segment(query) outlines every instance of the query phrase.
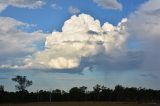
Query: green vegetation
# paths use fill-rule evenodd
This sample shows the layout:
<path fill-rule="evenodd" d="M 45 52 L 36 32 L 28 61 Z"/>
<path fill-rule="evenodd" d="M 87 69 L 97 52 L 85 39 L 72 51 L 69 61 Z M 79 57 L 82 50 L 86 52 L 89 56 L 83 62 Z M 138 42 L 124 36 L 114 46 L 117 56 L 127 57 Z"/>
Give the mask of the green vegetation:
<path fill-rule="evenodd" d="M 122 103 L 118 102 L 120 103 L 112 102 L 50 102 L 52 103 L 47 102 L 43 103 L 45 102 L 41 103 L 43 102 L 39 102 L 37 103 L 33 103 L 19 104 L 1 104 L 1 106 L 159 106 L 160 104 L 146 104 L 148 103 L 142 104 L 132 103 L 128 103 L 126 102 L 124 103 L 120 102 Z"/>
<path fill-rule="evenodd" d="M 65 90 L 56 89 L 51 91 L 47 91 L 41 90 L 37 92 L 29 92 L 25 89 L 28 87 L 32 85 L 32 81 L 29 80 L 25 77 L 27 76 L 16 76 L 16 77 L 11 79 L 19 84 L 15 86 L 18 91 L 16 92 L 9 92 L 4 90 L 4 86 L 1 85 L 0 88 L 0 103 L 18 103 L 45 102 L 64 102 L 71 101 L 75 102 L 80 101 L 93 101 L 101 103 L 112 102 L 132 102 L 140 104 L 143 103 L 160 103 L 160 90 L 156 90 L 141 88 L 137 88 L 133 87 L 129 88 L 128 87 L 124 87 L 120 85 L 115 86 L 115 88 L 113 89 L 108 88 L 104 86 L 98 85 L 94 86 L 92 91 L 87 90 L 87 87 L 84 86 L 80 87 L 74 87 L 69 90 L 69 92 L 63 91 Z"/>
<path fill-rule="evenodd" d="M 26 76 L 18 76 L 20 75 L 16 76 L 15 78 L 12 78 L 12 81 L 14 81 L 18 83 L 18 85 L 15 85 L 15 88 L 20 91 L 24 91 L 23 92 L 27 89 L 25 88 L 28 87 L 32 85 L 32 81 L 27 80 Z"/>

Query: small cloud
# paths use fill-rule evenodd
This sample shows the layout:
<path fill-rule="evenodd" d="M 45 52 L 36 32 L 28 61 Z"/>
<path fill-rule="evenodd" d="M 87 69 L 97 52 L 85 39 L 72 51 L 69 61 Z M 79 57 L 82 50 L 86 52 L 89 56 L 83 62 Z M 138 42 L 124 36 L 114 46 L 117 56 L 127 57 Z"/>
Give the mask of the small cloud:
<path fill-rule="evenodd" d="M 60 78 L 55 78 L 55 80 L 67 80 L 74 81 L 72 80 L 77 81 L 81 80 L 84 81 L 89 80 L 93 80 L 95 79 L 85 78 L 76 78 L 64 77 L 58 77 Z"/>
<path fill-rule="evenodd" d="M 149 77 L 154 79 L 158 79 L 158 76 L 155 75 L 151 73 L 147 73 L 149 74 L 140 74 L 141 77 Z"/>
<path fill-rule="evenodd" d="M 80 10 L 78 8 L 71 6 L 70 6 L 68 10 L 70 14 L 76 14 L 80 13 Z"/>
<path fill-rule="evenodd" d="M 0 77 L 0 80 L 5 80 L 9 78 L 6 77 Z"/>
<path fill-rule="evenodd" d="M 123 6 L 122 8 L 122 4 L 121 4 L 116 0 L 93 0 L 93 2 L 97 3 L 97 5 L 105 9 L 109 9 L 118 10 L 122 10 Z"/>
<path fill-rule="evenodd" d="M 53 8 L 55 10 L 62 10 L 62 7 L 54 3 L 55 4 L 51 4 L 51 8 Z"/>
<path fill-rule="evenodd" d="M 0 80 L 4 80 L 9 79 L 9 75 L 3 75 L 1 72 L 0 79 Z"/>

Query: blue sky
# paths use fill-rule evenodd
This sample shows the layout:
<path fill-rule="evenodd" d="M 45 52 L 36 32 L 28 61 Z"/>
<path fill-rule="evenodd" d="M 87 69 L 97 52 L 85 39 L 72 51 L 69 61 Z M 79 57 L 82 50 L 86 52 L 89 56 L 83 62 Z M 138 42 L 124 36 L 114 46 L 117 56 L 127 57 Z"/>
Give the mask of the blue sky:
<path fill-rule="evenodd" d="M 35 24 L 37 25 L 37 29 L 40 29 L 47 32 L 53 32 L 51 31 L 56 30 L 60 31 L 65 21 L 70 18 L 73 14 L 68 12 L 68 8 L 71 6 L 78 8 L 81 12 L 77 14 L 84 13 L 89 14 L 93 16 L 95 19 L 99 19 L 101 23 L 102 24 L 106 22 L 107 21 L 115 25 L 123 18 L 127 17 L 130 13 L 134 12 L 139 6 L 147 0 L 142 0 L 138 1 L 132 0 L 119 0 L 119 2 L 121 2 L 123 6 L 123 10 L 118 10 L 106 9 L 96 6 L 98 5 L 91 0 L 84 1 L 84 0 L 81 1 L 77 0 L 70 0 L 66 2 L 65 0 L 45 0 L 46 4 L 42 8 L 38 9 L 34 9 L 19 8 L 11 6 L 7 7 L 7 9 L 3 11 L 0 15 L 6 17 L 12 17 L 20 21 L 31 24 Z M 55 4 L 61 9 L 55 9 L 50 5 Z"/>
<path fill-rule="evenodd" d="M 46 90 L 59 88 L 62 89 L 67 90 L 75 86 L 81 86 L 86 85 L 90 90 L 94 85 L 99 84 L 112 88 L 118 84 L 125 86 L 145 87 L 147 88 L 160 89 L 160 86 L 156 83 L 160 81 L 159 72 L 160 67 L 157 65 L 160 61 L 159 48 L 155 45 L 158 45 L 159 34 L 158 29 L 160 23 L 157 21 L 159 16 L 155 11 L 159 9 L 160 4 L 159 0 L 84 0 L 33 0 L 25 1 L 20 3 L 21 0 L 15 0 L 15 2 L 2 0 L 0 3 L 0 24 L 3 28 L 0 28 L 0 74 L 0 84 L 4 85 L 6 90 L 15 91 L 14 84 L 11 80 L 11 78 L 17 75 L 26 75 L 29 79 L 33 80 L 33 85 L 28 89 L 31 91 L 35 91 L 38 89 L 46 89 Z M 90 36 L 89 32 L 92 32 L 93 36 L 97 37 L 96 42 L 104 42 L 104 46 L 86 44 L 86 47 L 82 47 L 83 51 L 77 48 L 81 47 L 81 43 L 74 46 L 63 43 L 66 42 L 77 42 L 77 40 L 84 41 L 85 43 L 86 36 Z M 104 38 L 100 35 L 106 36 L 105 40 L 99 41 L 98 38 Z M 64 45 L 60 44 L 56 46 L 56 42 L 60 42 L 61 40 Z M 99 20 L 100 24 L 96 21 L 95 19 Z M 106 22 L 110 22 L 105 27 Z M 93 47 L 97 49 L 91 49 L 90 47 Z M 84 28 L 83 27 L 89 28 L 88 30 Z M 83 21 L 85 24 L 81 25 Z M 76 17 L 72 17 L 74 14 Z M 150 30 L 149 33 L 146 31 Z M 76 52 L 78 49 L 79 53 Z"/>

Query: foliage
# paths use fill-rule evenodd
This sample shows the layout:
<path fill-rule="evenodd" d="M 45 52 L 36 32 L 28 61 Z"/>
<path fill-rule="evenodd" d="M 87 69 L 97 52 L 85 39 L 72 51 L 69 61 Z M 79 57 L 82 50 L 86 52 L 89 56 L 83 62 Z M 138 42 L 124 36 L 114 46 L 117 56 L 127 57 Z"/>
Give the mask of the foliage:
<path fill-rule="evenodd" d="M 15 78 L 12 78 L 12 81 L 14 81 L 18 83 L 18 85 L 15 85 L 15 88 L 20 91 L 25 91 L 26 89 L 26 87 L 28 87 L 32 85 L 32 81 L 28 80 L 27 80 L 26 76 L 18 76 L 20 75 L 16 76 Z"/>
<path fill-rule="evenodd" d="M 122 85 L 118 85 L 113 89 L 108 88 L 104 86 L 103 86 L 98 85 L 94 86 L 92 91 L 88 91 L 86 86 L 78 87 L 74 87 L 69 90 L 69 92 L 64 91 L 59 89 L 56 89 L 52 91 L 47 91 L 41 90 L 37 92 L 23 92 L 24 97 L 23 100 L 21 95 L 22 93 L 21 91 L 15 92 L 9 92 L 5 91 L 3 92 L 3 96 L 1 95 L 2 98 L 0 102 L 15 102 L 50 102 L 50 100 L 53 101 L 112 101 L 131 102 L 135 102 L 139 103 L 146 102 L 160 102 L 160 90 L 155 90 L 142 88 L 138 88 L 132 87 L 131 88 L 120 86 Z"/>
<path fill-rule="evenodd" d="M 57 89 L 50 91 L 46 91 L 42 90 L 35 92 L 29 92 L 25 89 L 28 87 L 32 85 L 32 81 L 29 80 L 25 77 L 27 76 L 17 76 L 14 78 L 11 79 L 19 84 L 14 87 L 20 91 L 14 92 L 12 92 L 4 91 L 4 86 L 0 85 L 0 103 L 17 102 L 43 102 L 62 101 L 114 101 L 119 102 L 117 101 L 124 102 L 135 102 L 139 103 L 146 102 L 160 102 L 160 90 L 156 90 L 141 88 L 142 87 L 138 88 L 132 87 L 130 88 L 119 85 L 115 86 L 115 88 L 113 89 L 108 88 L 104 86 L 102 86 L 98 84 L 94 86 L 92 91 L 87 90 L 87 87 L 84 86 L 80 87 L 74 87 L 69 90 L 69 92 L 67 92 L 63 90 Z"/>

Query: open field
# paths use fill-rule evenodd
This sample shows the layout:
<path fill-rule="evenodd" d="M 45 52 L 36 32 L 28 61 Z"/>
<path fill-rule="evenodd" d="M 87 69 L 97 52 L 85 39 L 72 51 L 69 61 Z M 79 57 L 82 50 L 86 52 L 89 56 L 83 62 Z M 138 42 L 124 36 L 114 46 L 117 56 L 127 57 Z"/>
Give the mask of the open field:
<path fill-rule="evenodd" d="M 147 104 L 143 103 L 145 104 L 130 103 L 123 103 L 109 102 L 51 102 L 53 103 L 44 102 L 40 103 L 42 102 L 38 103 L 33 103 L 19 104 L 0 104 L 0 106 L 160 106 L 160 104 L 154 104 L 150 103 L 152 104 L 148 104 L 146 103 Z"/>

